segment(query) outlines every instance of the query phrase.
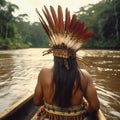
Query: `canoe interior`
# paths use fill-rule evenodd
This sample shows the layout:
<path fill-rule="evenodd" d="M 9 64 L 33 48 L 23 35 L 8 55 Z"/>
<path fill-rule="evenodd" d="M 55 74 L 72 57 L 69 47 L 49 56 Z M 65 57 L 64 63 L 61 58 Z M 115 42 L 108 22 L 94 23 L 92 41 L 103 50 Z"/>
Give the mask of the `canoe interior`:
<path fill-rule="evenodd" d="M 0 115 L 0 120 L 30 120 L 34 115 L 38 108 L 39 107 L 36 107 L 33 103 L 33 94 L 28 94 L 30 95 L 27 95 L 19 101 L 11 106 L 1 114 Z"/>
<path fill-rule="evenodd" d="M 0 115 L 0 120 L 35 120 L 35 114 L 38 108 L 38 107 L 35 106 L 33 102 L 33 93 L 30 93 L 32 94 L 27 95 L 19 101 L 18 102 L 14 104 L 6 110 L 6 111 L 1 114 Z M 90 116 L 84 119 L 85 120 L 106 120 L 106 119 L 101 110 L 99 110 L 99 111 L 96 115 Z"/>

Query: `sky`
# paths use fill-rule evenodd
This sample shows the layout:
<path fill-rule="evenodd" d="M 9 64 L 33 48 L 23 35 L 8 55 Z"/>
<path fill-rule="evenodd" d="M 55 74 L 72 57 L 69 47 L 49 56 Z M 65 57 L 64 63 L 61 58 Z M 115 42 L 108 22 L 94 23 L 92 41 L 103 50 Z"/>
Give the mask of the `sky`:
<path fill-rule="evenodd" d="M 56 10 L 58 5 L 61 5 L 63 9 L 63 10 L 67 7 L 70 11 L 72 13 L 78 11 L 81 6 L 84 6 L 90 4 L 94 4 L 102 0 L 7 0 L 5 1 L 10 2 L 17 5 L 19 8 L 19 10 L 16 10 L 14 14 L 16 17 L 19 14 L 28 14 L 29 18 L 28 18 L 30 22 L 34 22 L 37 21 L 38 23 L 39 19 L 35 10 L 36 8 L 38 9 L 40 13 L 42 13 L 42 9 L 44 6 L 44 5 L 48 7 L 48 9 L 51 4 L 55 9 Z"/>

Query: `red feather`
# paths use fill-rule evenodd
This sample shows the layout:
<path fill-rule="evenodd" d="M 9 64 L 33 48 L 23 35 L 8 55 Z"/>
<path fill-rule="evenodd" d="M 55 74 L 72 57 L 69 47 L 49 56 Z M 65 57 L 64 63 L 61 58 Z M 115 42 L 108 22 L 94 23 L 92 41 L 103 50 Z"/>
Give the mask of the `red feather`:
<path fill-rule="evenodd" d="M 92 32 L 88 32 L 90 33 L 85 34 L 83 38 L 85 39 L 83 40 L 87 40 L 93 36 L 95 34 Z"/>
<path fill-rule="evenodd" d="M 65 21 L 65 29 L 68 33 L 70 26 L 70 13 L 66 7 L 66 12 L 65 16 L 66 14 L 65 18 L 66 16 Z"/>
<path fill-rule="evenodd" d="M 73 29 L 72 34 L 76 36 L 79 32 L 77 32 L 81 29 L 81 25 L 79 21 L 77 21 L 74 26 Z"/>
<path fill-rule="evenodd" d="M 50 8 L 52 15 L 54 21 L 55 27 L 56 32 L 58 32 L 58 25 L 59 23 L 58 18 L 54 9 L 51 5 Z"/>
<path fill-rule="evenodd" d="M 63 15 L 61 6 L 58 6 L 58 14 L 59 24 L 59 28 L 60 32 L 64 32 L 64 28 Z"/>
<path fill-rule="evenodd" d="M 76 22 L 77 18 L 76 20 L 76 16 L 75 13 L 72 17 L 71 24 L 70 25 L 70 29 L 73 30 L 75 26 Z"/>
<path fill-rule="evenodd" d="M 51 35 L 52 37 L 52 34 L 49 29 L 46 23 L 36 8 L 36 11 L 40 18 L 39 19 L 42 25 L 49 37 L 49 39 Z"/>
<path fill-rule="evenodd" d="M 46 11 L 46 13 L 43 9 L 43 12 L 47 20 L 49 25 L 54 32 L 55 27 L 54 23 L 50 14 L 47 8 L 46 7 L 45 5 L 44 7 Z"/>

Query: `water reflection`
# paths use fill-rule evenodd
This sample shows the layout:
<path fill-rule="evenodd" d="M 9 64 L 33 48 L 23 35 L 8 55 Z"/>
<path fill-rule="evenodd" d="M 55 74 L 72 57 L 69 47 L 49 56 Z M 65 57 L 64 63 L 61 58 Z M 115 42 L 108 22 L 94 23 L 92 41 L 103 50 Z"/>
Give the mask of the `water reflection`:
<path fill-rule="evenodd" d="M 42 67 L 50 65 L 50 67 L 53 63 L 52 62 L 52 56 L 50 55 L 43 57 L 41 53 L 41 49 L 26 49 L 24 50 L 3 51 L 0 51 L 0 112 L 4 111 L 6 108 L 24 96 L 28 93 L 34 90 L 36 83 L 38 73 Z M 110 120 L 118 120 L 120 117 L 120 107 L 119 109 L 120 103 L 120 88 L 119 90 L 120 82 L 120 52 L 118 51 L 108 51 L 102 50 L 104 51 L 98 50 L 82 50 L 78 52 L 79 56 L 83 57 L 87 62 L 88 60 L 91 66 L 92 67 L 86 67 L 86 68 L 91 74 L 95 84 L 101 104 L 101 108 L 104 112 L 106 117 Z"/>
<path fill-rule="evenodd" d="M 4 82 L 11 79 L 11 72 L 14 68 L 13 60 L 12 59 L 12 55 L 10 54 L 1 54 L 0 57 L 0 77 L 1 79 L 2 77 L 1 82 Z M 6 75 L 6 73 L 7 73 L 7 74 Z M 7 80 L 6 81 L 6 79 L 7 79 Z"/>
<path fill-rule="evenodd" d="M 119 90 L 120 82 L 120 52 L 118 51 L 101 51 L 97 50 L 99 51 L 86 51 L 86 56 L 82 56 L 86 59 L 93 62 L 93 68 L 88 68 L 89 72 L 91 73 L 94 80 L 94 83 L 97 89 L 98 94 L 101 102 L 102 110 L 107 114 L 105 114 L 109 120 L 118 120 L 120 117 L 120 106 L 119 108 L 120 102 L 120 88 Z"/>
<path fill-rule="evenodd" d="M 2 112 L 9 106 L 18 100 L 22 97 L 23 97 L 28 93 L 32 91 L 33 91 L 34 88 L 36 83 L 38 72 L 41 68 L 41 67 L 46 65 L 47 62 L 47 65 L 50 60 L 49 58 L 46 58 L 46 61 L 43 62 L 43 58 L 40 52 L 40 50 L 26 49 L 24 50 L 20 50 L 4 51 L 0 51 L 0 112 Z"/>

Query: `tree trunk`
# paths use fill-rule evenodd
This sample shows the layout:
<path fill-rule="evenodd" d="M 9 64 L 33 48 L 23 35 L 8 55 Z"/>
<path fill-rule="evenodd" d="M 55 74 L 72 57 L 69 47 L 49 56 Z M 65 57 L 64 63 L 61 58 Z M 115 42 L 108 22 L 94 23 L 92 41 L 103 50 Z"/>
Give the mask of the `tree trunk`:
<path fill-rule="evenodd" d="M 114 1 L 113 0 L 114 4 L 113 2 L 115 16 L 116 21 L 115 25 L 116 35 L 116 40 L 119 41 L 120 35 L 119 37 L 118 24 L 118 14 L 116 10 L 116 5 Z"/>
<path fill-rule="evenodd" d="M 7 38 L 8 32 L 8 23 L 6 23 L 6 27 L 5 34 L 5 40 Z"/>

